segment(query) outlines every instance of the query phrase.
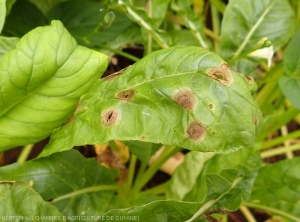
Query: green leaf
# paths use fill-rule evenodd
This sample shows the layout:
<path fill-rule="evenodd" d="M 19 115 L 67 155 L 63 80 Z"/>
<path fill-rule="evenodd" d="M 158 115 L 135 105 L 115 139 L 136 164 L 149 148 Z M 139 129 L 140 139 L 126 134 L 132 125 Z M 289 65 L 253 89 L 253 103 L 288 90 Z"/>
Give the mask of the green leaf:
<path fill-rule="evenodd" d="M 43 26 L 48 24 L 48 22 L 40 10 L 33 4 L 29 1 L 24 1 L 20 0 L 22 1 L 16 1 L 13 5 L 11 10 L 9 14 L 6 18 L 5 25 L 3 30 L 3 34 L 11 36 L 21 37 L 33 29 L 39 26 Z"/>
<path fill-rule="evenodd" d="M 124 144 L 129 147 L 130 151 L 135 155 L 143 162 L 148 163 L 148 162 L 153 154 L 163 145 L 159 144 L 156 144 L 139 141 L 123 141 Z"/>
<path fill-rule="evenodd" d="M 194 213 L 198 210 L 201 205 L 200 203 L 196 203 L 179 201 L 169 200 L 163 201 L 155 201 L 144 205 L 123 209 L 115 209 L 108 212 L 103 215 L 103 220 L 101 217 L 101 221 L 108 221 L 107 218 L 113 218 L 116 222 L 117 220 L 128 221 L 138 220 L 140 221 L 155 222 L 159 221 L 162 222 L 185 221 L 192 217 Z M 194 221 L 200 221 L 199 220 Z"/>
<path fill-rule="evenodd" d="M 119 3 L 125 7 L 127 11 L 127 14 L 131 20 L 136 22 L 137 23 L 148 32 L 151 36 L 161 48 L 168 48 L 170 44 L 170 37 L 167 33 L 162 31 L 158 29 L 157 25 L 158 25 L 157 21 L 156 21 L 149 16 L 145 10 L 137 7 L 130 1 L 126 0 L 120 0 Z"/>
<path fill-rule="evenodd" d="M 0 217 L 1 221 L 61 221 L 65 221 L 62 214 L 53 206 L 49 203 L 44 201 L 36 191 L 28 185 L 24 183 L 20 183 L 4 182 L 0 181 L 0 207 Z M 53 218 L 46 218 L 46 216 L 50 216 Z"/>
<path fill-rule="evenodd" d="M 186 27 L 190 30 L 197 40 L 202 47 L 207 49 L 208 48 L 208 42 L 204 35 L 204 26 L 203 21 L 201 21 L 191 8 L 192 1 L 180 0 L 176 0 L 172 2 L 172 9 L 175 11 L 184 19 Z"/>
<path fill-rule="evenodd" d="M 200 203 L 201 202 L 174 201 L 176 200 L 155 201 L 146 204 L 125 209 L 118 209 L 112 210 L 103 215 L 105 220 L 106 216 L 120 219 L 122 216 L 125 221 L 133 220 L 133 217 L 137 218 L 142 221 L 164 221 L 168 222 L 173 221 L 184 221 L 188 222 L 195 221 L 203 221 L 204 217 L 202 216 L 205 214 L 210 214 L 216 211 L 214 205 L 218 205 L 218 202 L 224 200 L 229 195 L 239 195 L 233 191 L 240 185 L 239 189 L 243 189 L 240 183 L 242 179 L 239 177 L 231 181 L 229 181 L 216 175 L 207 175 L 207 179 L 209 187 L 214 189 L 209 189 L 210 198 Z M 220 182 L 219 186 L 213 186 Z M 221 205 L 225 204 L 222 201 Z M 230 199 L 234 201 L 234 198 Z M 227 177 L 228 180 L 228 174 Z"/>
<path fill-rule="evenodd" d="M 220 45 L 221 51 L 221 57 L 228 61 L 231 57 L 236 58 L 244 53 L 249 51 L 263 38 L 267 37 L 272 43 L 274 45 L 275 51 L 284 45 L 288 41 L 294 30 L 294 13 L 288 1 L 289 0 L 273 0 L 257 1 L 247 0 L 243 1 L 235 0 L 231 0 L 226 8 L 222 22 Z"/>
<path fill-rule="evenodd" d="M 0 0 L 0 34 L 2 30 L 5 22 L 6 12 L 6 0 Z"/>
<path fill-rule="evenodd" d="M 284 65 L 284 70 L 285 74 L 279 78 L 279 85 L 283 93 L 291 102 L 296 108 L 300 109 L 300 101 L 298 96 L 300 93 L 300 39 L 300 26 L 298 30 L 296 33 L 289 44 L 285 52 L 285 55 L 283 59 Z"/>
<path fill-rule="evenodd" d="M 6 16 L 10 13 L 12 6 L 15 4 L 16 0 L 6 0 L 6 8 L 7 12 L 6 10 Z"/>
<path fill-rule="evenodd" d="M 236 210 L 239 206 L 242 200 L 247 200 L 250 196 L 252 186 L 257 175 L 258 170 L 260 166 L 260 157 L 256 151 L 248 149 L 243 149 L 232 153 L 226 154 L 219 154 L 192 152 L 187 154 L 184 161 L 176 170 L 172 176 L 171 181 L 166 193 L 166 197 L 169 199 L 173 199 L 189 201 L 201 202 L 204 200 L 207 202 L 216 197 L 221 195 L 232 186 L 233 181 L 240 177 L 239 183 L 227 193 L 221 201 L 221 203 L 215 203 L 211 210 L 219 211 L 224 210 Z"/>
<path fill-rule="evenodd" d="M 103 54 L 77 45 L 76 42 L 59 21 L 53 21 L 51 26 L 37 28 L 29 33 L 20 40 L 15 49 L 3 56 L 0 65 L 0 84 L 2 87 L 0 90 L 0 152 L 19 145 L 24 145 L 36 142 L 50 135 L 53 130 L 66 122 L 73 112 L 78 102 L 80 96 L 86 92 L 92 86 L 105 70 L 107 65 L 107 57 Z"/>
<path fill-rule="evenodd" d="M 38 159 L 29 161 L 21 164 L 17 163 L 0 168 L 0 180 L 12 180 L 32 183 L 32 187 L 40 194 L 45 201 L 49 201 L 55 206 L 65 215 L 71 216 L 78 215 L 82 215 L 83 211 L 85 216 L 93 216 L 104 213 L 106 210 L 114 193 L 113 189 L 117 189 L 115 183 L 110 171 L 101 165 L 99 165 L 95 159 L 86 159 L 81 154 L 74 150 L 70 150 L 70 151 L 58 153 L 45 158 Z"/>
<path fill-rule="evenodd" d="M 3 56 L 3 55 L 15 48 L 16 45 L 19 40 L 19 38 L 13 37 L 8 37 L 0 36 L 0 62 L 2 58 Z"/>
<path fill-rule="evenodd" d="M 300 198 L 300 176 L 299 172 L 300 164 L 300 158 L 296 157 L 295 158 L 283 160 L 276 163 L 265 166 L 261 168 L 255 182 L 251 196 L 251 200 L 248 205 L 260 209 L 264 209 L 272 214 L 276 214 L 287 218 L 293 221 L 300 221 L 300 220 L 295 220 L 295 218 L 300 218 L 300 206 L 299 202 Z"/>
<path fill-rule="evenodd" d="M 103 23 L 106 12 L 103 5 L 96 2 L 90 1 L 75 0 L 71 1 L 63 2 L 55 6 L 49 15 L 50 19 L 57 19 L 63 22 L 66 28 L 79 43 L 90 46 L 98 46 L 105 43 L 109 42 L 116 38 L 124 32 L 132 23 L 126 16 L 116 11 L 113 11 L 115 18 L 111 25 L 108 27 L 101 27 L 102 22 Z"/>
<path fill-rule="evenodd" d="M 122 141 L 131 140 L 138 140 L 182 147 L 192 150 L 205 151 L 227 152 L 243 148 L 253 147 L 256 135 L 261 127 L 262 117 L 260 112 L 249 91 L 255 83 L 251 79 L 247 80 L 244 76 L 229 68 L 219 56 L 199 47 L 179 46 L 154 52 L 144 58 L 124 71 L 121 75 L 110 76 L 101 80 L 86 94 L 82 97 L 72 122 L 54 132 L 50 142 L 40 156 L 45 156 L 55 152 L 69 149 L 75 145 L 91 144 L 96 143 L 102 144 L 115 139 Z"/>
<path fill-rule="evenodd" d="M 65 0 L 42 0 L 44 1 L 36 0 L 29 0 L 38 7 L 41 12 L 46 16 L 48 16 L 53 7 L 58 4 L 64 1 L 67 1 Z"/>

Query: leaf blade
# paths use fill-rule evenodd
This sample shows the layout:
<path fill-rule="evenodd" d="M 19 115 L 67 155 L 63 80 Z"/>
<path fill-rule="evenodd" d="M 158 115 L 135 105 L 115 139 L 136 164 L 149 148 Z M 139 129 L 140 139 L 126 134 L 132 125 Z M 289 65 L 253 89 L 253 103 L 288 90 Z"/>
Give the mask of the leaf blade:
<path fill-rule="evenodd" d="M 103 54 L 85 48 L 77 45 L 76 42 L 59 21 L 53 21 L 51 26 L 37 28 L 23 37 L 17 44 L 15 48 L 2 57 L 0 64 L 0 85 L 2 86 L 0 92 L 0 137 L 2 142 L 0 145 L 0 150 L 5 150 L 20 145 L 24 145 L 36 142 L 48 136 L 53 130 L 61 125 L 68 120 L 76 106 L 79 97 L 87 91 L 96 81 L 98 77 L 102 75 L 107 65 L 107 57 Z"/>
<path fill-rule="evenodd" d="M 120 76 L 103 79 L 83 97 L 80 103 L 86 109 L 79 109 L 77 113 L 79 118 L 61 130 L 55 131 L 51 142 L 41 155 L 45 155 L 60 150 L 68 149 L 74 145 L 96 143 L 103 144 L 110 140 L 116 139 L 121 141 L 136 140 L 184 147 L 192 150 L 226 152 L 244 147 L 252 147 L 255 136 L 261 126 L 261 114 L 250 93 L 249 88 L 253 83 L 248 81 L 245 77 L 228 68 L 218 56 L 199 47 L 180 46 L 154 52 L 127 69 Z M 225 76 L 216 76 L 219 70 Z M 178 65 L 174 67 L 173 62 L 178 60 Z M 230 101 L 235 101 L 235 104 L 226 105 Z M 226 126 L 236 131 L 227 131 Z M 220 140 L 214 140 L 216 135 Z M 243 113 L 240 107 L 245 108 Z M 157 125 L 161 126 L 157 130 Z M 226 138 L 226 142 L 221 140 Z M 199 87 L 200 82 L 203 86 Z"/>

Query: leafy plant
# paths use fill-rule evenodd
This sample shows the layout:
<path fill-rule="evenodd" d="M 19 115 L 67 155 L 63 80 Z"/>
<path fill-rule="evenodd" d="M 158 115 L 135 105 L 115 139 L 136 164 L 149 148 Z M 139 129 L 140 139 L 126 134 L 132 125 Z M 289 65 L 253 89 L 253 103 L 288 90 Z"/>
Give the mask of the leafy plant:
<path fill-rule="evenodd" d="M 120 220 L 163 221 L 213 221 L 217 219 L 227 220 L 227 213 L 240 210 L 249 221 L 255 221 L 248 208 L 261 209 L 286 221 L 299 221 L 299 157 L 292 151 L 299 150 L 299 143 L 292 144 L 292 140 L 300 136 L 299 125 L 299 37 L 300 5 L 298 1 L 278 0 L 260 2 L 231 0 L 227 5 L 220 0 L 200 1 L 166 0 L 138 1 L 123 0 L 119 1 L 8 1 L 0 0 L 0 86 L 0 151 L 4 152 L 18 146 L 25 146 L 17 162 L 0 168 L 1 220 L 11 219 L 25 221 L 116 221 Z M 149 181 L 170 161 L 175 161 L 176 169 L 167 169 L 171 176 L 155 186 L 149 186 Z M 136 63 L 108 75 L 104 71 L 114 66 L 115 53 Z M 36 159 L 26 160 L 34 144 L 50 136 L 50 140 Z M 90 145 L 100 155 L 96 158 L 88 159 L 72 148 Z M 289 158 L 271 164 L 264 158 L 285 154 Z M 125 50 L 143 48 L 142 58 Z M 290 122 L 298 124 L 294 132 L 287 132 Z M 174 154 L 184 157 L 178 164 L 174 158 Z M 124 165 L 127 160 L 130 151 L 130 161 Z"/>

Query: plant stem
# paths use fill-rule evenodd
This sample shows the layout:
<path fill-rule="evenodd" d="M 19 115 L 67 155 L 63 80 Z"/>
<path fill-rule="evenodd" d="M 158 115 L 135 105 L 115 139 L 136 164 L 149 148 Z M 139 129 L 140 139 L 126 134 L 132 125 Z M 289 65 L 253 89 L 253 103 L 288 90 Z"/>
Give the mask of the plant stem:
<path fill-rule="evenodd" d="M 135 171 L 135 169 L 137 158 L 134 154 L 131 154 L 129 166 L 128 172 L 125 183 L 124 182 L 124 187 L 125 191 L 129 193 L 132 185 L 134 175 Z"/>
<path fill-rule="evenodd" d="M 256 221 L 249 209 L 245 206 L 240 206 L 239 208 L 240 210 L 243 214 L 247 220 L 249 222 L 256 222 Z"/>
<path fill-rule="evenodd" d="M 300 144 L 297 144 L 293 145 L 285 146 L 274 149 L 272 149 L 261 152 L 261 158 L 266 158 L 282 154 L 286 154 L 288 152 L 297 151 L 295 150 L 300 150 Z"/>
<path fill-rule="evenodd" d="M 217 35 L 219 35 L 220 31 L 220 24 L 219 13 L 217 9 L 214 5 L 211 5 L 212 22 L 213 26 L 213 32 Z M 214 41 L 214 49 L 216 53 L 219 53 L 219 45 L 218 41 Z"/>
<path fill-rule="evenodd" d="M 137 57 L 123 51 L 116 49 L 114 49 L 104 45 L 101 45 L 100 48 L 108 50 L 122 56 L 131 60 L 135 62 L 139 61 L 140 59 Z"/>
<path fill-rule="evenodd" d="M 262 149 L 264 149 L 272 147 L 276 145 L 282 144 L 283 143 L 287 140 L 295 139 L 299 137 L 300 137 L 300 130 L 299 130 L 292 132 L 287 135 L 279 137 L 274 138 L 274 139 L 262 142 L 261 146 L 259 147 Z"/>
<path fill-rule="evenodd" d="M 25 146 L 24 146 L 19 156 L 18 155 L 17 163 L 21 163 L 25 162 L 28 158 L 31 152 L 34 145 L 35 144 L 30 144 Z"/>
<path fill-rule="evenodd" d="M 263 210 L 269 212 L 274 213 L 281 216 L 288 218 L 296 222 L 300 222 L 300 219 L 292 215 L 280 210 L 266 206 L 250 202 L 243 202 L 243 205 L 249 207 Z"/>
<path fill-rule="evenodd" d="M 281 127 L 281 133 L 284 137 L 285 136 L 288 134 L 288 130 L 286 126 L 287 125 L 285 125 Z M 286 155 L 288 159 L 292 159 L 293 157 L 294 156 L 292 151 L 288 151 L 287 150 Z M 290 146 L 291 142 L 289 140 L 285 140 L 287 141 L 284 141 L 284 146 L 286 147 Z"/>
<path fill-rule="evenodd" d="M 110 140 L 112 141 L 109 141 L 109 146 L 111 149 L 112 150 L 116 152 L 118 152 L 118 148 L 114 140 Z"/>
<path fill-rule="evenodd" d="M 140 195 L 152 194 L 156 194 L 156 195 L 160 194 L 164 194 L 165 193 L 170 182 L 171 181 L 167 181 L 167 182 L 161 184 L 149 189 L 145 191 L 140 192 Z"/>
<path fill-rule="evenodd" d="M 154 175 L 159 169 L 167 159 L 168 159 L 177 152 L 179 151 L 179 148 L 172 146 L 170 147 L 166 147 L 162 153 L 158 158 L 146 171 L 143 175 L 142 177 L 136 179 L 133 189 L 133 192 L 136 193 L 140 191 Z"/>

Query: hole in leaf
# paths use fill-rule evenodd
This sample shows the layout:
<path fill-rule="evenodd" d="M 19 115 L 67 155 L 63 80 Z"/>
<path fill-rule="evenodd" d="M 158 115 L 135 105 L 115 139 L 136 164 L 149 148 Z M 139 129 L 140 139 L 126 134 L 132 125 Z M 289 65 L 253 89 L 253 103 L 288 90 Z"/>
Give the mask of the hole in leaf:
<path fill-rule="evenodd" d="M 189 126 L 188 125 L 187 132 L 190 138 L 197 141 L 201 139 L 204 135 L 206 130 L 204 126 L 198 122 L 194 121 L 196 122 L 192 122 Z"/>
<path fill-rule="evenodd" d="M 101 116 L 101 121 L 103 125 L 107 126 L 111 126 L 117 123 L 119 119 L 119 113 L 118 111 L 114 109 L 109 109 L 111 110 L 104 111 Z"/>
<path fill-rule="evenodd" d="M 118 98 L 125 101 L 130 101 L 134 95 L 135 94 L 135 90 L 134 89 L 131 89 L 123 91 L 119 93 L 118 92 L 117 98 Z"/>
<path fill-rule="evenodd" d="M 179 90 L 175 95 L 173 99 L 175 102 L 184 108 L 189 111 L 193 110 L 195 107 L 196 99 L 194 93 L 188 90 Z"/>

